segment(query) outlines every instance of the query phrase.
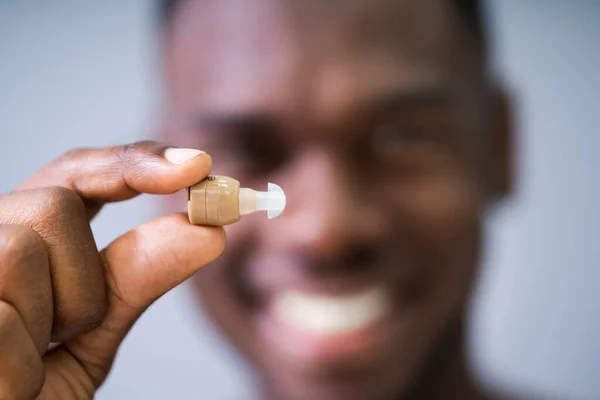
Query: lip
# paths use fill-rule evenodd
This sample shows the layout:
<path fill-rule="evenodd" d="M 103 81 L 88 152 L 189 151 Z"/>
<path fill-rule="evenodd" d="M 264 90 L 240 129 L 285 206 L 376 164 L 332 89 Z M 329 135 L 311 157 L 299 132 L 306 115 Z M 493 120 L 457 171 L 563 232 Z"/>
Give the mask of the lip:
<path fill-rule="evenodd" d="M 384 359 L 389 358 L 388 350 L 395 347 L 394 343 L 405 324 L 401 315 L 403 306 L 396 288 L 400 286 L 401 279 L 400 268 L 371 268 L 358 273 L 322 275 L 317 278 L 307 276 L 305 271 L 289 259 L 272 256 L 260 258 L 260 263 L 250 263 L 246 271 L 245 285 L 248 295 L 254 302 L 253 312 L 254 328 L 262 343 L 261 350 L 287 362 L 291 368 L 304 370 L 309 373 L 326 370 L 331 367 L 366 368 L 370 369 Z M 356 294 L 371 287 L 381 287 L 389 296 L 389 309 L 369 323 L 354 330 L 332 334 L 317 334 L 305 331 L 280 318 L 274 310 L 274 299 L 281 291 L 298 291 L 326 296 L 344 296 Z"/>
<path fill-rule="evenodd" d="M 393 325 L 391 313 L 387 313 L 369 324 L 353 331 L 334 334 L 315 334 L 304 331 L 281 320 L 271 310 L 267 309 L 258 316 L 258 330 L 271 352 L 275 351 L 294 361 L 295 367 L 315 370 L 339 365 L 354 366 L 371 364 L 377 360 L 389 343 L 392 337 Z"/>
<path fill-rule="evenodd" d="M 244 261 L 245 265 L 244 272 L 244 282 L 247 290 L 260 300 L 268 301 L 270 297 L 282 290 L 298 290 L 308 292 L 337 295 L 342 295 L 355 292 L 366 286 L 379 284 L 397 280 L 396 273 L 389 274 L 398 269 L 385 266 L 374 266 L 359 272 L 344 272 L 342 268 L 334 273 L 317 274 L 313 272 L 306 272 L 310 267 L 304 264 L 302 260 L 292 256 L 270 255 L 260 256 L 256 255 Z"/>

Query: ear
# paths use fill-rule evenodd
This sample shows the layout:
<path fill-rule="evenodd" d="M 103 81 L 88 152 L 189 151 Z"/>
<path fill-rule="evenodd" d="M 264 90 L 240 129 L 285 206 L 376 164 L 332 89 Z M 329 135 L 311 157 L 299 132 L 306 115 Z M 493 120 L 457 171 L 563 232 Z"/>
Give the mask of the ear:
<path fill-rule="evenodd" d="M 489 130 L 490 134 L 488 144 L 489 164 L 488 166 L 491 197 L 497 200 L 513 195 L 514 187 L 515 155 L 515 146 L 511 102 L 508 94 L 503 89 L 494 89 L 492 96 Z"/>

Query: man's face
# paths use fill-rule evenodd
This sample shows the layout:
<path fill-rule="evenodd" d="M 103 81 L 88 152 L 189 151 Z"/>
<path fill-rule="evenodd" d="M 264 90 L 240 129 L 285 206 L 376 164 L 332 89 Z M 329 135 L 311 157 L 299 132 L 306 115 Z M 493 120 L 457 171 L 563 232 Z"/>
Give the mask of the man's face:
<path fill-rule="evenodd" d="M 486 136 L 486 98 L 476 41 L 451 1 L 298 1 L 240 0 L 236 1 L 193 1 L 181 3 L 165 35 L 168 106 L 166 137 L 171 144 L 204 149 L 214 157 L 213 173 L 235 177 L 246 187 L 264 190 L 268 181 L 282 186 L 287 196 L 287 209 L 275 221 L 256 213 L 227 228 L 228 246 L 221 258 L 198 273 L 195 282 L 206 309 L 217 325 L 255 366 L 269 391 L 285 399 L 372 399 L 406 391 L 444 339 L 460 324 L 477 264 L 481 212 L 485 206 Z"/>

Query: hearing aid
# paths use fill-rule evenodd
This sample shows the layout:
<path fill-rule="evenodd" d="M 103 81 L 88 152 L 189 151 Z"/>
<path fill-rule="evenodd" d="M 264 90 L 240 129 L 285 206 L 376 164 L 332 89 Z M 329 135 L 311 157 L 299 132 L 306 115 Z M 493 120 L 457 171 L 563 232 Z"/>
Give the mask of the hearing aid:
<path fill-rule="evenodd" d="M 260 191 L 240 187 L 240 182 L 233 178 L 225 176 L 211 175 L 205 179 L 187 188 L 187 204 L 189 220 L 192 224 L 199 225 L 225 226 L 237 222 L 242 216 L 259 211 L 266 211 L 269 219 L 275 218 L 282 213 L 286 205 L 286 197 L 282 188 L 275 184 L 268 183 L 267 191 Z"/>

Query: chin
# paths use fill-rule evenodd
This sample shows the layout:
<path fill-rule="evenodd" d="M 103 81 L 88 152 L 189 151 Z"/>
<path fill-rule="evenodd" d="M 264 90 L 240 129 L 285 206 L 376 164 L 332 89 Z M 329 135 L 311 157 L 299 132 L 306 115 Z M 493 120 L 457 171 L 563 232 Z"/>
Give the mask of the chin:
<path fill-rule="evenodd" d="M 428 355 L 428 349 L 434 348 L 442 326 L 420 317 L 417 310 L 402 310 L 386 305 L 385 296 L 378 289 L 370 288 L 361 293 L 355 293 L 353 298 L 298 298 L 283 300 L 288 305 L 283 310 L 266 312 L 257 318 L 254 341 L 259 350 L 252 361 L 258 368 L 266 386 L 275 399 L 292 400 L 385 400 L 402 396 L 416 379 L 423 368 Z M 334 309 L 338 312 L 329 315 Z"/>
<path fill-rule="evenodd" d="M 282 371 L 281 365 L 278 371 L 273 370 L 262 376 L 266 376 L 264 384 L 271 398 L 281 400 L 390 400 L 397 397 L 401 397 L 406 390 L 411 379 L 410 369 L 407 364 L 401 365 L 395 365 L 387 360 L 382 360 L 380 365 L 362 366 L 354 365 L 340 366 L 308 371 Z"/>

